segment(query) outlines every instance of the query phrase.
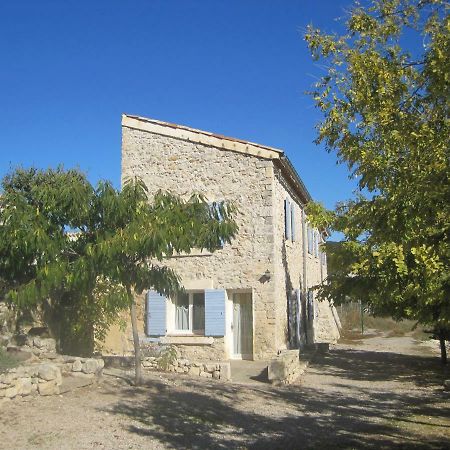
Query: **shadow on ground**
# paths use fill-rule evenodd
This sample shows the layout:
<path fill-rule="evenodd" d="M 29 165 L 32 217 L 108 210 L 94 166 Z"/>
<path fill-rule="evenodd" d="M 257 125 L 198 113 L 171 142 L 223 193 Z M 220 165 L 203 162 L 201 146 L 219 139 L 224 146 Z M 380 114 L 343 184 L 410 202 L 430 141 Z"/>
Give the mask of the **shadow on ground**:
<path fill-rule="evenodd" d="M 372 351 L 352 349 L 336 349 L 332 353 L 323 355 L 315 362 L 317 367 L 329 374 L 338 376 L 345 379 L 354 380 L 379 381 L 408 381 L 420 386 L 429 386 L 442 385 L 443 381 L 448 375 L 448 369 L 443 366 L 437 357 L 427 357 L 412 355 L 408 355 L 390 352 Z"/>
<path fill-rule="evenodd" d="M 186 378 L 173 378 L 175 386 L 155 379 L 142 388 L 125 387 L 119 394 L 123 397 L 109 412 L 128 418 L 129 431 L 158 441 L 169 448 L 223 449 L 227 448 L 284 449 L 316 449 L 347 448 L 388 449 L 450 448 L 449 404 L 445 404 L 445 394 L 437 386 L 433 389 L 423 388 L 441 380 L 436 361 L 425 358 L 397 354 L 351 350 L 337 350 L 329 355 L 319 357 L 312 365 L 314 371 L 329 374 L 332 381 L 328 390 L 319 385 L 312 387 L 303 384 L 276 389 L 266 385 L 243 386 L 199 381 Z M 391 383 L 413 382 L 418 388 L 411 391 L 398 389 L 381 390 L 361 381 L 387 381 Z"/>

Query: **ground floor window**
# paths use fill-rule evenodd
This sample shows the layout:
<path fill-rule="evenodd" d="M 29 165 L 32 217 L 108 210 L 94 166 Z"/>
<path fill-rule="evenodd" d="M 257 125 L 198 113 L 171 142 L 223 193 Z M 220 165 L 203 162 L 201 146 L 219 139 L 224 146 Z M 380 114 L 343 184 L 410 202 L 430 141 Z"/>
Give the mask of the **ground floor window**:
<path fill-rule="evenodd" d="M 178 294 L 174 300 L 175 308 L 175 329 L 176 331 L 203 335 L 205 330 L 205 296 L 204 292 L 186 292 Z"/>
<path fill-rule="evenodd" d="M 189 294 L 185 293 L 181 293 L 176 296 L 175 302 L 175 329 L 179 331 L 189 331 Z"/>

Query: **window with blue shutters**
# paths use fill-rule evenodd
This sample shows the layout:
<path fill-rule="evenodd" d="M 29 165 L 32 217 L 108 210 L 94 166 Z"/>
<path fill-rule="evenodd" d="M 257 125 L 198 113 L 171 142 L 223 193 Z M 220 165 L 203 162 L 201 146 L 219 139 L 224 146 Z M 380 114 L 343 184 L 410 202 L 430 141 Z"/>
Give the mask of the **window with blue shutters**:
<path fill-rule="evenodd" d="M 286 198 L 284 203 L 285 215 L 285 239 L 290 241 L 291 237 L 291 206 L 288 198 Z"/>
<path fill-rule="evenodd" d="M 226 295 L 226 291 L 221 289 L 205 289 L 205 336 L 225 336 L 225 315 Z"/>
<path fill-rule="evenodd" d="M 295 209 L 295 205 L 293 202 L 290 206 L 290 210 L 291 230 L 291 237 L 292 241 L 295 241 L 296 239 L 296 222 Z"/>
<path fill-rule="evenodd" d="M 307 229 L 308 247 L 308 252 L 309 254 L 313 254 L 313 230 L 309 224 L 307 224 Z"/>
<path fill-rule="evenodd" d="M 147 319 L 146 324 L 146 334 L 150 336 L 164 336 L 166 333 L 166 298 L 155 291 L 147 291 L 146 311 L 146 315 Z"/>

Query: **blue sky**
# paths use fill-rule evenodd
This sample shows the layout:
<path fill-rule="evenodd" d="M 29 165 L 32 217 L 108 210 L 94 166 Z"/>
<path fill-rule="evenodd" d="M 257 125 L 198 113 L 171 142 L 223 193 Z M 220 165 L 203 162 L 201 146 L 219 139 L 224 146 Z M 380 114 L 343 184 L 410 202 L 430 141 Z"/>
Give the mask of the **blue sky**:
<path fill-rule="evenodd" d="M 313 143 L 315 133 L 314 126 L 321 117 L 305 92 L 323 71 L 311 59 L 301 34 L 309 22 L 328 31 L 339 31 L 342 22 L 336 21 L 351 4 L 351 0 L 228 0 L 150 0 L 144 1 L 88 0 L 25 0 L 0 2 L 0 177 L 17 165 L 46 168 L 61 163 L 66 167 L 78 167 L 87 173 L 92 182 L 107 178 L 119 187 L 120 174 L 121 116 L 123 112 L 168 121 L 281 148 L 287 153 L 313 196 L 329 207 L 350 196 L 355 185 L 348 180 L 345 167 L 336 166 L 335 157 Z"/>

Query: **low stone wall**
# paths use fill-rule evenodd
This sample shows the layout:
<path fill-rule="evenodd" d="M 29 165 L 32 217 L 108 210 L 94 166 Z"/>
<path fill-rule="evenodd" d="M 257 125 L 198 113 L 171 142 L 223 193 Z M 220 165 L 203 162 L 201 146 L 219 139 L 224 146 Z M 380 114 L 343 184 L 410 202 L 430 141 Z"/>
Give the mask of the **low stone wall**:
<path fill-rule="evenodd" d="M 62 381 L 62 376 L 61 371 L 55 364 L 38 364 L 40 365 L 22 366 L 17 368 L 11 369 L 6 373 L 0 375 L 0 399 L 11 399 L 24 396 L 33 395 L 50 395 L 59 394 Z"/>
<path fill-rule="evenodd" d="M 275 358 L 271 360 L 268 366 L 268 376 L 269 382 L 276 385 L 285 384 L 289 384 L 297 380 L 299 376 L 303 373 L 306 367 L 307 363 L 306 361 L 300 361 L 299 349 L 295 350 L 287 350 L 282 352 Z"/>
<path fill-rule="evenodd" d="M 229 362 L 193 362 L 187 359 L 173 359 L 167 363 L 163 360 L 164 356 L 155 357 L 154 355 L 150 357 L 145 357 L 142 362 L 143 368 L 147 370 L 165 370 L 171 372 L 187 374 L 193 376 L 207 378 L 211 378 L 228 381 L 231 379 L 231 368 Z"/>
<path fill-rule="evenodd" d="M 57 355 L 52 362 L 45 362 L 28 364 L 13 368 L 0 375 L 0 402 L 34 395 L 40 395 L 44 396 L 60 394 L 60 387 L 63 382 L 63 377 L 72 377 L 93 378 L 101 376 L 104 365 L 103 359 L 86 358 L 88 359 L 61 355 Z"/>
<path fill-rule="evenodd" d="M 219 337 L 210 338 L 212 343 L 208 345 L 196 345 L 194 344 L 190 345 L 176 344 L 177 351 L 180 358 L 195 361 L 219 361 L 224 359 L 225 353 L 224 339 Z"/>
<path fill-rule="evenodd" d="M 28 359 L 33 359 L 33 360 L 50 358 L 56 354 L 56 343 L 55 339 L 36 336 L 17 335 L 12 337 L 10 342 L 6 346 L 6 350 L 12 354 L 19 352 L 23 355 L 22 356 L 26 355 Z"/>

